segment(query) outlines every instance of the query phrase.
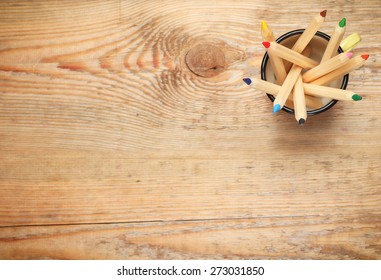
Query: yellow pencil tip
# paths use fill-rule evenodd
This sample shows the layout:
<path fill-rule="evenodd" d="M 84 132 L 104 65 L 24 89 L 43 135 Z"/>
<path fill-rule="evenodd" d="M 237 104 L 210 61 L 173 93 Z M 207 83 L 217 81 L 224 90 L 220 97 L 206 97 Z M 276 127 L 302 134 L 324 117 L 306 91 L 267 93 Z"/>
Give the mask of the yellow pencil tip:
<path fill-rule="evenodd" d="M 261 27 L 263 31 L 264 30 L 268 29 L 267 23 L 263 20 L 262 21 Z"/>

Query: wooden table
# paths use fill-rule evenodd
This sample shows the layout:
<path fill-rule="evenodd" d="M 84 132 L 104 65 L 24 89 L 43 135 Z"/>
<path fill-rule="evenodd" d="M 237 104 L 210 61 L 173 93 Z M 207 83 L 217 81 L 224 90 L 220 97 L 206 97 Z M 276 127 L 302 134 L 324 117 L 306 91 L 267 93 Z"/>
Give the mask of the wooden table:
<path fill-rule="evenodd" d="M 327 6 L 306 1 L 232 1 L 48 1 L 0 1 L 0 259 L 381 259 L 381 75 L 381 20 L 379 0 L 336 2 Z M 266 20 L 277 36 L 293 29 L 304 28 L 321 9 L 328 9 L 326 21 L 320 31 L 330 34 L 341 17 L 347 17 L 346 36 L 356 31 L 362 35 L 362 43 L 354 50 L 355 54 L 369 53 L 370 57 L 365 66 L 352 72 L 348 88 L 364 96 L 362 102 L 340 102 L 332 109 L 318 116 L 309 117 L 304 127 L 299 126 L 292 115 L 283 112 L 272 114 L 272 105 L 263 92 L 254 90 L 241 82 L 244 76 L 258 76 L 260 63 L 265 52 L 261 44 L 260 20 Z M 204 56 L 202 49 L 212 45 L 214 56 Z M 193 62 L 186 63 L 186 55 L 194 54 Z"/>

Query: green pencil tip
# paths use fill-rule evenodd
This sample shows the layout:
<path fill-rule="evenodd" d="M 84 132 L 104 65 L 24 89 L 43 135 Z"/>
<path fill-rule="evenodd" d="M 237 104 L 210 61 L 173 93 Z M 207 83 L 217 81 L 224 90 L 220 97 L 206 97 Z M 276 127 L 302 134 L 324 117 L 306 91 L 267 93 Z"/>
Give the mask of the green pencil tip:
<path fill-rule="evenodd" d="M 352 97 L 353 100 L 356 101 L 362 100 L 362 97 L 360 95 L 356 94 L 355 93 Z"/>
<path fill-rule="evenodd" d="M 342 28 L 346 26 L 346 18 L 342 18 L 340 22 L 339 21 L 339 26 Z"/>

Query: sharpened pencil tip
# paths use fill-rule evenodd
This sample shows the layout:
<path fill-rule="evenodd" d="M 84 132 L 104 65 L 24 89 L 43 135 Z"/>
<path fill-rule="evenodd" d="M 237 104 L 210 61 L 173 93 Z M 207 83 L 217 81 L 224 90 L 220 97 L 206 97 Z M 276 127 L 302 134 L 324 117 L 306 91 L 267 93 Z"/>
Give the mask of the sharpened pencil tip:
<path fill-rule="evenodd" d="M 349 59 L 352 58 L 353 54 L 354 53 L 348 52 L 346 55 Z"/>
<path fill-rule="evenodd" d="M 279 104 L 275 104 L 273 108 L 273 113 L 275 113 L 279 111 L 280 111 L 281 107 Z"/>
<path fill-rule="evenodd" d="M 355 93 L 352 97 L 353 100 L 356 101 L 362 100 L 362 97 L 360 95 L 356 94 Z"/>
<path fill-rule="evenodd" d="M 252 82 L 253 81 L 249 78 L 243 78 L 243 81 L 248 85 L 250 85 Z"/>
<path fill-rule="evenodd" d="M 261 22 L 261 29 L 264 30 L 268 29 L 267 23 L 263 20 Z"/>
<path fill-rule="evenodd" d="M 346 26 L 346 18 L 345 18 L 341 19 L 341 21 L 339 23 L 339 27 L 343 28 L 344 27 Z"/>
<path fill-rule="evenodd" d="M 270 42 L 265 41 L 267 42 L 262 42 L 262 44 L 263 44 L 265 48 L 269 48 L 270 46 Z"/>
<path fill-rule="evenodd" d="M 367 60 L 369 58 L 369 54 L 365 54 L 360 56 L 365 60 Z"/>
<path fill-rule="evenodd" d="M 301 119 L 300 118 L 298 122 L 302 127 L 304 125 L 305 121 L 306 120 L 302 118 Z"/>
<path fill-rule="evenodd" d="M 320 12 L 320 14 L 322 17 L 326 17 L 327 10 L 324 10 Z"/>

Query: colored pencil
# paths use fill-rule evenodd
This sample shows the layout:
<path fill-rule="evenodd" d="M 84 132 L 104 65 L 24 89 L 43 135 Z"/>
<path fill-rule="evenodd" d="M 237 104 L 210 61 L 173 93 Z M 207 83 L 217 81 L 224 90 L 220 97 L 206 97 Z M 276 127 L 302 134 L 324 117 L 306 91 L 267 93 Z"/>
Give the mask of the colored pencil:
<path fill-rule="evenodd" d="M 310 84 L 308 83 L 303 83 L 303 87 L 305 92 L 311 95 L 330 98 L 338 100 L 351 100 L 358 101 L 362 99 L 362 97 L 349 90 L 344 90 L 336 88 L 329 87 Z"/>
<path fill-rule="evenodd" d="M 321 60 L 321 64 L 322 63 L 328 60 L 337 54 L 339 45 L 344 35 L 346 23 L 346 18 L 343 18 L 337 25 L 329 41 Z"/>
<path fill-rule="evenodd" d="M 348 61 L 347 62 L 346 64 L 335 70 L 317 79 L 312 81 L 311 84 L 320 85 L 326 85 L 331 82 L 343 77 L 343 76 L 347 74 L 351 71 L 362 66 L 369 57 L 368 53 L 363 55 L 359 55 L 354 57 Z"/>
<path fill-rule="evenodd" d="M 361 41 L 361 38 L 359 34 L 357 33 L 352 33 L 352 34 L 348 36 L 345 39 L 344 38 L 340 44 L 340 46 L 343 50 L 344 52 L 349 51 L 356 47 Z"/>
<path fill-rule="evenodd" d="M 322 10 L 319 14 L 315 16 L 307 27 L 295 43 L 292 48 L 295 52 L 301 53 L 311 40 L 319 29 L 322 24 L 325 20 L 327 10 Z M 286 72 L 290 69 L 292 64 L 286 62 L 285 64 Z"/>
<path fill-rule="evenodd" d="M 275 42 L 269 42 L 267 41 L 262 43 L 266 48 L 270 55 L 274 54 L 303 68 L 308 69 L 312 68 L 318 65 L 318 62 L 317 62 L 306 56 L 296 52 L 286 47 Z"/>
<path fill-rule="evenodd" d="M 248 85 L 252 86 L 257 89 L 270 94 L 276 96 L 281 88 L 282 87 L 278 85 L 273 83 L 256 78 L 244 78 L 243 81 Z M 312 96 L 305 96 L 306 105 L 310 108 L 315 109 L 322 107 L 323 105 L 320 99 L 317 98 Z M 289 94 L 289 100 L 293 102 L 293 96 Z"/>
<path fill-rule="evenodd" d="M 275 75 L 277 83 L 281 85 L 284 81 L 285 79 L 287 74 L 285 69 L 283 60 L 279 57 L 277 55 L 268 53 L 269 57 L 269 60 Z M 275 37 L 272 31 L 269 27 L 266 22 L 262 20 L 261 27 L 261 32 L 263 41 L 275 41 Z"/>
<path fill-rule="evenodd" d="M 303 69 L 303 68 L 296 64 L 293 64 L 293 65 L 288 73 L 286 78 L 279 91 L 273 103 L 273 112 L 275 113 L 282 109 L 295 84 L 296 81 L 300 74 Z M 311 51 L 311 47 L 307 47 L 303 50 L 302 55 L 308 56 Z"/>
<path fill-rule="evenodd" d="M 277 95 L 281 87 L 281 86 L 278 85 L 267 81 L 256 78 L 244 78 L 243 81 L 248 85 L 252 86 L 257 89 L 267 93 L 271 94 L 275 96 Z"/>
<path fill-rule="evenodd" d="M 261 33 L 263 41 L 275 41 L 275 37 L 273 31 L 272 31 L 264 20 L 262 20 L 261 23 Z"/>
<path fill-rule="evenodd" d="M 341 53 L 337 55 L 309 70 L 303 74 L 303 81 L 305 82 L 309 82 L 327 74 L 332 71 L 346 64 L 349 59 L 352 58 L 353 53 Z"/>
<path fill-rule="evenodd" d="M 304 92 L 303 83 L 301 75 L 297 78 L 293 91 L 294 110 L 295 116 L 295 117 L 299 124 L 303 126 L 307 118 L 307 113 L 305 97 Z"/>
<path fill-rule="evenodd" d="M 302 69 L 299 65 L 294 64 L 291 68 L 280 90 L 273 103 L 273 112 L 275 113 L 282 109 L 289 95 L 295 84 L 296 80 L 299 76 L 302 70 Z"/>

